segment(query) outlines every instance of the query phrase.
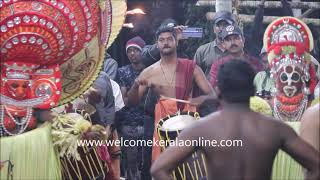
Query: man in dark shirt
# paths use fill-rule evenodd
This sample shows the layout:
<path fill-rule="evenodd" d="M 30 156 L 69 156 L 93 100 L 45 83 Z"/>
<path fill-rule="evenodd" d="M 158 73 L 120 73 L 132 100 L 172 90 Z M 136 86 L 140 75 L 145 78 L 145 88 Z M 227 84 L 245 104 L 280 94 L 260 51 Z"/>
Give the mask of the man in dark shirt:
<path fill-rule="evenodd" d="M 133 84 L 135 80 L 139 75 L 145 67 L 142 63 L 141 58 L 141 51 L 145 44 L 144 40 L 140 37 L 137 36 L 129 40 L 126 44 L 126 50 L 127 54 L 130 64 L 125 66 L 118 69 L 117 78 L 117 82 L 119 83 L 124 100 L 126 106 L 121 110 L 117 114 L 118 118 L 120 122 L 120 133 L 122 137 L 126 140 L 133 140 L 142 139 L 142 137 L 147 140 L 152 139 L 153 127 L 153 118 L 148 115 L 144 112 L 144 101 L 137 106 L 133 107 L 128 107 L 128 97 L 127 93 Z M 134 147 L 123 147 L 125 155 L 125 162 L 127 178 L 130 179 L 138 179 L 145 178 L 149 175 L 150 176 L 149 172 L 151 160 L 151 148 L 149 147 Z M 143 159 L 143 164 L 142 177 L 140 175 L 139 167 L 141 164 L 142 157 Z M 143 152 L 143 158 L 142 156 L 141 149 Z"/>

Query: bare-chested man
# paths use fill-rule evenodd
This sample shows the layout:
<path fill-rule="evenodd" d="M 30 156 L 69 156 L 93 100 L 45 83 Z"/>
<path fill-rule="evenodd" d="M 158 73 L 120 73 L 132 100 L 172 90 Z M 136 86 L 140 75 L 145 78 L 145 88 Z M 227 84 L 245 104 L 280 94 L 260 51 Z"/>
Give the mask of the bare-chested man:
<path fill-rule="evenodd" d="M 305 111 L 301 120 L 301 130 L 300 128 L 301 137 L 306 141 L 310 143 L 313 147 L 319 151 L 320 151 L 320 108 L 320 104 L 317 104 L 309 108 Z"/>
<path fill-rule="evenodd" d="M 203 151 L 207 160 L 207 167 L 209 174 L 208 179 L 231 180 L 239 179 L 243 180 L 264 179 L 271 179 L 271 172 L 274 159 L 279 149 L 281 149 L 285 151 L 308 170 L 307 177 L 311 179 L 319 178 L 319 153 L 311 146 L 297 136 L 293 129 L 281 122 L 254 112 L 249 109 L 249 98 L 254 95 L 254 88 L 253 84 L 254 74 L 253 69 L 245 62 L 235 60 L 226 63 L 221 66 L 218 74 L 218 79 L 219 97 L 223 106 L 222 110 L 214 113 L 202 119 L 194 125 L 182 131 L 178 138 L 179 142 L 187 140 L 197 140 L 201 136 L 205 140 L 216 140 L 221 147 L 205 146 L 201 146 L 201 144 L 196 147 L 188 146 L 172 146 L 165 150 L 151 168 L 151 173 L 155 180 L 164 180 L 171 179 L 170 174 L 173 169 L 188 156 L 198 149 Z M 242 147 L 223 147 L 222 140 L 242 140 Z"/>
<path fill-rule="evenodd" d="M 161 97 L 155 107 L 155 127 L 160 120 L 160 119 L 170 115 L 176 114 L 178 110 L 185 111 L 195 111 L 195 107 L 191 105 L 199 105 L 207 99 L 213 97 L 214 92 L 201 69 L 193 61 L 184 59 L 178 59 L 176 50 L 178 42 L 176 32 L 172 27 L 163 26 L 159 28 L 156 34 L 157 40 L 157 46 L 160 52 L 161 59 L 157 62 L 145 69 L 138 77 L 128 93 L 128 101 L 130 105 L 136 105 L 147 89 L 149 87 L 157 94 Z M 193 84 L 194 82 L 206 95 L 191 99 L 191 95 Z M 160 147 L 154 145 L 152 159 L 155 160 L 160 153 Z M 187 100 L 190 99 L 190 103 L 182 104 L 180 100 Z M 157 133 L 154 133 L 154 138 L 158 139 Z M 179 103 L 175 100 L 179 99 Z"/>

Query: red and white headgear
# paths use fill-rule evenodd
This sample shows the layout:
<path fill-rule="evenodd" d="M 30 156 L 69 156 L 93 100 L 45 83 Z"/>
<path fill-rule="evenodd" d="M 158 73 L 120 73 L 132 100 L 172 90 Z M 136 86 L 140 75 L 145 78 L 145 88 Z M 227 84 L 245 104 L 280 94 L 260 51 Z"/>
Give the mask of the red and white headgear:
<path fill-rule="evenodd" d="M 297 66 L 304 71 L 305 78 L 306 81 L 310 81 L 309 83 L 309 87 L 312 93 L 316 85 L 316 73 L 314 68 L 311 64 L 312 57 L 310 53 L 314 46 L 313 41 L 313 37 L 310 30 L 306 24 L 300 20 L 296 18 L 292 17 L 281 17 L 270 24 L 267 28 L 264 35 L 264 47 L 268 53 L 268 59 L 271 70 L 273 74 L 277 72 L 282 66 L 290 64 Z"/>
<path fill-rule="evenodd" d="M 268 53 L 268 59 L 271 71 L 272 74 L 275 80 L 275 95 L 273 103 L 273 111 L 276 118 L 286 121 L 299 121 L 303 113 L 309 104 L 307 96 L 313 92 L 317 82 L 316 73 L 315 69 L 311 62 L 311 57 L 310 52 L 313 48 L 313 38 L 311 32 L 305 23 L 294 17 L 283 17 L 277 19 L 270 24 L 267 28 L 264 35 L 264 47 Z"/>
<path fill-rule="evenodd" d="M 5 90 L 5 80 L 14 78 L 30 80 L 30 89 L 31 87 L 30 99 L 42 96 L 47 96 L 46 102 L 37 107 L 46 108 L 69 102 L 81 94 L 90 87 L 92 83 L 99 73 L 104 60 L 104 54 L 106 46 L 112 42 L 121 28 L 125 18 L 126 6 L 125 0 L 106 0 L 102 1 L 92 0 L 32 0 L 26 1 L 6 0 L 0 2 L 0 47 L 1 69 L 2 83 L 1 96 L 7 96 Z"/>

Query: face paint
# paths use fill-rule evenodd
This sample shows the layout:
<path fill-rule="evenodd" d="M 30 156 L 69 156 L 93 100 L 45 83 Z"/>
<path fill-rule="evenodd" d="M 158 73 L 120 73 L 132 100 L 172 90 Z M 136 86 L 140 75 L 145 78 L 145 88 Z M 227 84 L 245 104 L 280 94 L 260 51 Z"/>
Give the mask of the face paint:
<path fill-rule="evenodd" d="M 9 80 L 6 82 L 9 95 L 13 98 L 14 98 L 18 100 L 22 100 L 26 98 L 27 94 L 27 93 L 29 90 L 29 88 L 30 84 L 28 80 Z"/>
<path fill-rule="evenodd" d="M 293 65 L 287 65 L 282 67 L 277 74 L 277 81 L 276 81 L 278 89 L 279 89 L 280 93 L 281 93 L 288 97 L 292 97 L 300 93 L 301 93 L 302 89 L 303 83 L 301 78 L 302 70 L 297 67 Z"/>
<path fill-rule="evenodd" d="M 295 121 L 300 119 L 304 111 L 307 106 L 307 96 L 304 94 L 303 89 L 306 85 L 307 76 L 308 76 L 306 72 L 307 68 L 296 62 L 299 62 L 299 60 L 293 58 L 289 58 L 289 56 L 286 56 L 279 60 L 280 63 L 276 63 L 276 64 L 272 69 L 274 75 L 276 80 L 276 84 L 277 94 L 274 100 L 274 114 L 276 118 L 286 121 Z"/>

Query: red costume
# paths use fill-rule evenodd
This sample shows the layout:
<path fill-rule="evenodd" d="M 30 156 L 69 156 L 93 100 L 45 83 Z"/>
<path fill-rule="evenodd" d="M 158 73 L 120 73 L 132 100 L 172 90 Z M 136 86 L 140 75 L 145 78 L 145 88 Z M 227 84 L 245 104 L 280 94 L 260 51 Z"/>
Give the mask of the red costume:
<path fill-rule="evenodd" d="M 26 1 L 16 0 L 0 0 L 0 56 L 1 60 L 0 111 L 0 136 L 11 136 L 0 138 L 0 145 L 1 149 L 0 160 L 11 160 L 14 165 L 13 179 L 60 179 L 59 168 L 51 137 L 51 125 L 47 123 L 43 126 L 33 130 L 38 124 L 34 113 L 40 109 L 49 109 L 69 102 L 76 98 L 89 88 L 97 76 L 104 61 L 105 47 L 115 39 L 124 21 L 126 10 L 126 0 L 30 0 Z M 0 171 L 0 179 L 7 177 L 7 171 Z"/>

